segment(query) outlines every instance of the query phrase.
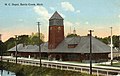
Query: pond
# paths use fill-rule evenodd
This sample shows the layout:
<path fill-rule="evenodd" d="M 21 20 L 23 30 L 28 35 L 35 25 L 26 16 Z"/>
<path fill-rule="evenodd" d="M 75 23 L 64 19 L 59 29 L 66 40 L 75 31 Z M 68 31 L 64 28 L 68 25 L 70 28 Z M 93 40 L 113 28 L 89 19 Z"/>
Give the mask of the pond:
<path fill-rule="evenodd" d="M 4 70 L 0 70 L 0 76 L 16 76 L 14 72 L 12 72 Z"/>

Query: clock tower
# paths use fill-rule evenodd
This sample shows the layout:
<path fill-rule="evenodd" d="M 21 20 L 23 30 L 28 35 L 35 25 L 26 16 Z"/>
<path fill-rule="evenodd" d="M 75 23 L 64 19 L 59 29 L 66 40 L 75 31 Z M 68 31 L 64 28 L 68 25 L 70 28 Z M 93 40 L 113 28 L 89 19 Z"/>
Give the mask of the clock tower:
<path fill-rule="evenodd" d="M 48 49 L 55 49 L 64 39 L 64 26 L 63 21 L 64 19 L 60 16 L 58 12 L 56 11 L 49 20 L 49 36 L 48 45 Z"/>

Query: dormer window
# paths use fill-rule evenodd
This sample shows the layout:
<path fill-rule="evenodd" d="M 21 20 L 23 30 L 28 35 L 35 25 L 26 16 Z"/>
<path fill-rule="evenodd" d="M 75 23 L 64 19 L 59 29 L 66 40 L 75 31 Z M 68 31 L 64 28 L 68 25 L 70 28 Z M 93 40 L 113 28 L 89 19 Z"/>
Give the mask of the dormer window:
<path fill-rule="evenodd" d="M 68 48 L 74 48 L 79 44 L 68 44 Z"/>

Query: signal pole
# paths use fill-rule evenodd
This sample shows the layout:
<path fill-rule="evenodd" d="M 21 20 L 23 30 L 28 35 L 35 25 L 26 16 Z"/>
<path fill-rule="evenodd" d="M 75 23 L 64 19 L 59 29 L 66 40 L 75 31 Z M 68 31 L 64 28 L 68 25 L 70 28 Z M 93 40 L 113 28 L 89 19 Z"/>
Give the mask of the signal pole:
<path fill-rule="evenodd" d="M 92 34 L 93 30 L 89 30 L 90 34 L 90 57 L 89 55 L 90 61 L 90 75 L 92 75 Z"/>
<path fill-rule="evenodd" d="M 40 69 L 41 67 L 41 52 L 40 39 L 40 22 L 36 22 L 38 23 L 38 32 L 39 44 L 39 55 L 40 65 Z"/>

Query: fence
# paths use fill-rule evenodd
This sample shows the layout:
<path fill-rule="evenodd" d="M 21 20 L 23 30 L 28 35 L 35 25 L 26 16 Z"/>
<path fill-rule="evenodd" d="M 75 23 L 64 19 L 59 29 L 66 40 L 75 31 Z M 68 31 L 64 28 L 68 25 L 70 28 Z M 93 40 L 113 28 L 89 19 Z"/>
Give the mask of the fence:
<path fill-rule="evenodd" d="M 56 69 L 67 70 L 80 72 L 89 73 L 90 71 L 90 70 L 89 66 L 82 65 L 71 63 L 62 62 L 54 61 L 42 60 L 42 67 L 55 68 Z M 95 68 L 95 65 L 92 69 L 93 74 L 96 74 L 97 76 L 101 75 L 106 76 L 114 76 L 118 74 L 119 73 L 120 75 L 120 67 L 119 69 L 115 68 L 110 69 L 112 68 L 98 67 L 97 65 Z M 20 64 L 25 65 L 40 66 L 39 61 L 40 60 L 34 59 L 22 58 L 18 58 L 17 63 Z M 4 57 L 3 56 L 3 61 L 8 62 L 9 62 L 15 63 L 15 61 L 16 63 L 15 58 L 10 58 L 6 57 L 8 58 Z"/>

